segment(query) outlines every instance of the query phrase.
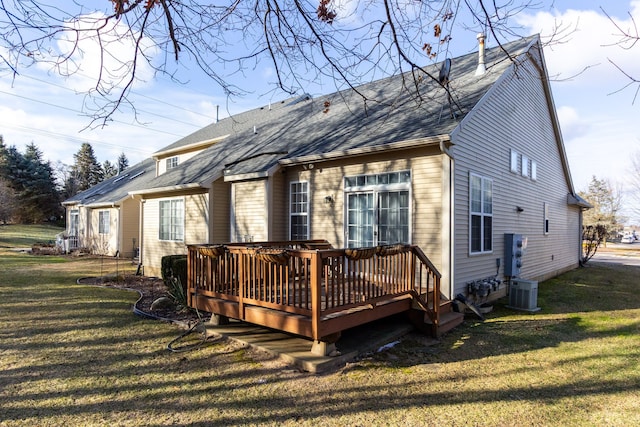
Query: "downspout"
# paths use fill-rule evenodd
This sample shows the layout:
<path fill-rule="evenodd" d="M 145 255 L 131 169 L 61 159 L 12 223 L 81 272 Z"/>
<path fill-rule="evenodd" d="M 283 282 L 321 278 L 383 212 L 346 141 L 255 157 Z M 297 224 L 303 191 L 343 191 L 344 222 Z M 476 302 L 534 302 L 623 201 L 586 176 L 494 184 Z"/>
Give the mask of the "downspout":
<path fill-rule="evenodd" d="M 144 225 L 144 208 L 146 200 L 141 198 L 140 202 L 139 217 L 139 235 L 138 242 L 139 240 L 138 257 L 138 273 L 143 272 L 143 243 L 144 231 L 143 233 Z"/>
<path fill-rule="evenodd" d="M 449 212 L 448 213 L 448 229 L 446 231 L 448 235 L 447 237 L 448 245 L 446 245 L 448 262 L 448 297 L 452 300 L 455 293 L 455 267 L 454 269 L 455 255 L 454 235 L 455 229 L 455 209 L 454 205 L 455 199 L 455 187 L 454 170 L 455 164 L 453 155 L 447 146 L 445 141 L 441 140 L 439 144 L 440 151 L 447 157 L 449 163 L 448 166 L 448 186 L 449 190 L 448 197 Z"/>
<path fill-rule="evenodd" d="M 116 236 L 116 256 L 119 256 L 121 253 L 121 247 L 120 249 L 121 241 L 121 235 L 122 231 L 121 222 L 121 211 L 120 206 L 116 206 L 114 202 L 111 207 L 117 209 L 117 218 L 116 231 L 117 229 Z"/>

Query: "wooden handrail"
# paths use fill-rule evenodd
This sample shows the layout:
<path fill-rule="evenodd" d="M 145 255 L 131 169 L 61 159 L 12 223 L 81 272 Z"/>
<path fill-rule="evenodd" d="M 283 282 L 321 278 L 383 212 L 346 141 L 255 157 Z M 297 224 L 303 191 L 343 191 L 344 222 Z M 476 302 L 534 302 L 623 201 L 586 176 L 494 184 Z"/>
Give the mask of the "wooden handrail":
<path fill-rule="evenodd" d="M 334 315 L 368 305 L 373 306 L 388 299 L 398 298 L 403 295 L 411 295 L 427 313 L 434 323 L 438 325 L 441 274 L 418 246 L 405 246 L 372 251 L 363 251 L 367 256 L 362 260 L 343 249 L 316 249 L 330 247 L 327 241 L 316 240 L 305 242 L 296 241 L 232 243 L 212 246 L 217 250 L 202 250 L 204 245 L 188 245 L 188 270 L 189 304 L 194 305 L 194 293 L 207 298 L 213 298 L 238 304 L 240 317 L 244 312 L 245 306 L 273 309 L 309 317 L 314 338 L 322 336 L 322 319 L 330 314 Z M 278 257 L 258 256 L 261 248 L 270 248 L 269 253 L 274 253 L 276 247 L 286 249 L 286 256 Z"/>

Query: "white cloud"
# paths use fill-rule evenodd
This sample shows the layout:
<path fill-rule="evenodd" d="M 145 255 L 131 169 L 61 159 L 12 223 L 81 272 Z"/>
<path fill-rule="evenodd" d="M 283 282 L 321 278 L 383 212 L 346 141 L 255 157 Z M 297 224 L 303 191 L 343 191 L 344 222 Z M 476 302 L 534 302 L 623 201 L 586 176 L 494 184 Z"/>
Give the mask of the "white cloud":
<path fill-rule="evenodd" d="M 100 12 L 93 13 L 81 16 L 67 25 L 71 31 L 65 31 L 57 42 L 58 54 L 68 58 L 65 62 L 59 65 L 56 71 L 63 75 L 69 75 L 68 85 L 76 91 L 85 92 L 95 88 L 100 77 L 100 90 L 104 92 L 121 91 L 130 78 L 130 74 L 135 69 L 137 88 L 142 83 L 153 80 L 153 70 L 145 58 L 153 58 L 160 52 L 149 39 L 143 37 L 139 43 L 139 48 L 145 55 L 138 54 L 136 59 L 136 44 L 140 34 L 134 31 L 126 24 L 116 20 L 106 20 L 106 15 Z"/>
<path fill-rule="evenodd" d="M 584 86 L 597 85 L 607 93 L 621 88 L 625 82 L 624 76 L 611 64 L 610 60 L 629 73 L 640 75 L 640 64 L 637 60 L 637 52 L 633 49 L 623 49 L 620 43 L 620 34 L 609 18 L 601 10 L 568 9 L 562 12 L 540 12 L 534 15 L 522 14 L 518 16 L 518 23 L 534 33 L 539 32 L 543 40 L 549 40 L 559 26 L 565 29 L 554 37 L 559 42 L 550 44 L 545 51 L 550 75 L 559 79 L 572 79 L 571 83 Z M 633 20 L 628 15 L 623 18 L 612 16 L 618 26 L 623 29 L 633 28 Z M 629 6 L 629 12 L 636 22 L 640 22 L 640 2 L 634 1 Z"/>
<path fill-rule="evenodd" d="M 590 126 L 589 122 L 581 118 L 579 114 L 575 108 L 568 106 L 562 106 L 557 108 L 557 112 L 564 138 L 567 139 L 573 139 L 584 135 L 589 132 Z"/>

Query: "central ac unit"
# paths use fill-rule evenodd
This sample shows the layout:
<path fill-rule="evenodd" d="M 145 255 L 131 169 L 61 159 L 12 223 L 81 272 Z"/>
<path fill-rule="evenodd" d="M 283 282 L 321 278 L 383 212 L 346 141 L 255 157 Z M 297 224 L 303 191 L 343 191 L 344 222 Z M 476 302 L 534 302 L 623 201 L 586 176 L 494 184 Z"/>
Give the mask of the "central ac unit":
<path fill-rule="evenodd" d="M 508 307 L 513 309 L 534 312 L 539 311 L 541 307 L 537 307 L 537 302 L 538 282 L 514 278 L 511 281 L 509 291 L 509 303 Z"/>

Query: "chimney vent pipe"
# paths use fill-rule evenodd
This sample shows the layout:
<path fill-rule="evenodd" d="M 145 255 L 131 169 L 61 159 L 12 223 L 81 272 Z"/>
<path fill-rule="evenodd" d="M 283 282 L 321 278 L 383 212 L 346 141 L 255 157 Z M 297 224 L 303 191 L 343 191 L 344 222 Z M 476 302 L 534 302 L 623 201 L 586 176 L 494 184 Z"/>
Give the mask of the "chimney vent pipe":
<path fill-rule="evenodd" d="M 483 33 L 479 33 L 477 36 L 479 48 L 478 53 L 478 65 L 476 70 L 475 75 L 478 76 L 484 75 L 486 71 L 485 62 L 485 36 Z"/>

